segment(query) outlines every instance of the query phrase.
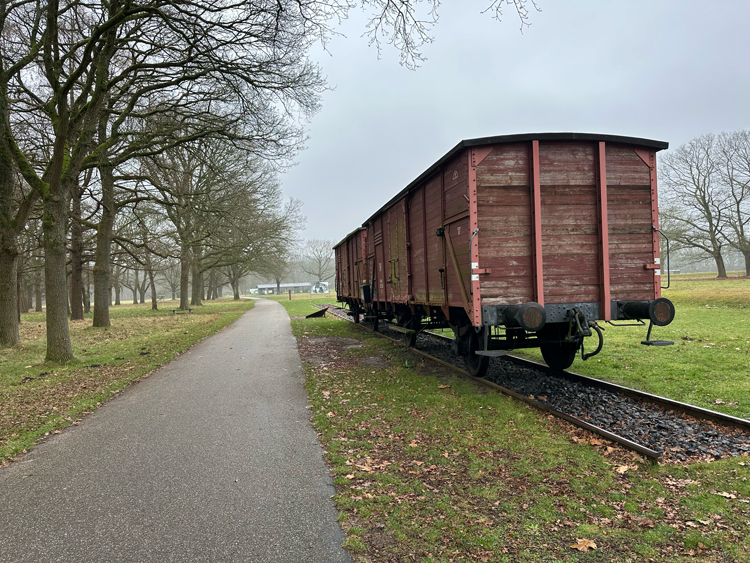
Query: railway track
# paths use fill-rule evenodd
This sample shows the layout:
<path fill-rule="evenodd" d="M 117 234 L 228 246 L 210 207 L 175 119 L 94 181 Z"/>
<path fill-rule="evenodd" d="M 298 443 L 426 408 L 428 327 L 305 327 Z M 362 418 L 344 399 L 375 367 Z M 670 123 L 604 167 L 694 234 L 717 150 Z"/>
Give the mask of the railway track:
<path fill-rule="evenodd" d="M 484 378 L 472 377 L 461 365 L 461 360 L 453 355 L 450 338 L 435 333 L 419 333 L 413 352 L 445 365 L 472 379 L 632 450 L 655 462 L 680 463 L 750 455 L 750 421 L 566 371 L 554 373 L 548 366 L 509 355 L 495 360 Z M 403 342 L 403 334 L 388 329 L 387 324 L 381 323 L 378 333 L 393 340 Z M 329 313 L 352 321 L 345 309 L 328 305 Z"/>

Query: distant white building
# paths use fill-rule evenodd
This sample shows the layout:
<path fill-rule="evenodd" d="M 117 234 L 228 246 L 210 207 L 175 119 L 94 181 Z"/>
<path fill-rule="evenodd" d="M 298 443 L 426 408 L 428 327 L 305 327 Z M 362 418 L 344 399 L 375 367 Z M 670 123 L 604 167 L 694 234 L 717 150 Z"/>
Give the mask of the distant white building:
<path fill-rule="evenodd" d="M 329 292 L 329 282 L 297 282 L 295 283 L 283 283 L 278 286 L 280 293 L 287 293 L 290 291 L 293 293 L 310 293 L 317 294 Z M 257 284 L 257 293 L 261 295 L 268 294 L 275 294 L 277 291 L 277 284 Z"/>

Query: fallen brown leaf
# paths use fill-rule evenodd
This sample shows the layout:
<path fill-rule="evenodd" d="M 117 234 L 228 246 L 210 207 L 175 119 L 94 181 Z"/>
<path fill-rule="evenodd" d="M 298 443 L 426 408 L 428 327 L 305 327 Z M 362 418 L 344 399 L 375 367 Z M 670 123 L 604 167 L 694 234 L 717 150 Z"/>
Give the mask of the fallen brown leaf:
<path fill-rule="evenodd" d="M 577 543 L 573 545 L 569 546 L 570 547 L 578 550 L 582 552 L 588 552 L 589 549 L 595 549 L 598 547 L 594 541 L 587 539 L 577 538 Z"/>

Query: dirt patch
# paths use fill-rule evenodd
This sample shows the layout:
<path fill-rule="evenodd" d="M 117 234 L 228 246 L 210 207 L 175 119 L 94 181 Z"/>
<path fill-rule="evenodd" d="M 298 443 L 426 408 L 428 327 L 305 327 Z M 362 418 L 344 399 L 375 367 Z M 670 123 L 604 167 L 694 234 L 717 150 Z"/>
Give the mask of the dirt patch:
<path fill-rule="evenodd" d="M 378 527 L 372 528 L 364 535 L 364 539 L 371 549 L 377 552 L 390 548 L 396 545 L 397 543 L 393 535 L 385 530 L 385 526 L 381 524 L 382 528 Z"/>
<path fill-rule="evenodd" d="M 325 365 L 339 360 L 339 356 L 349 349 L 363 347 L 359 340 L 336 336 L 327 336 L 325 337 L 303 337 L 298 339 L 298 348 L 303 359 L 317 365 Z"/>
<path fill-rule="evenodd" d="M 381 356 L 375 356 L 373 357 L 365 357 L 360 360 L 361 364 L 370 367 L 386 367 L 390 364 L 386 359 Z"/>

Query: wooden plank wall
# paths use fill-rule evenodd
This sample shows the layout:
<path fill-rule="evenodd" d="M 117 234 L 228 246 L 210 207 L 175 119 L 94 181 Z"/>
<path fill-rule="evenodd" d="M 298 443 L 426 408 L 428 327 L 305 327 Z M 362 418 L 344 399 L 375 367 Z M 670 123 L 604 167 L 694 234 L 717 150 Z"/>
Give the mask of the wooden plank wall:
<path fill-rule="evenodd" d="M 409 234 L 411 258 L 411 278 L 413 299 L 423 304 L 428 301 L 427 285 L 428 259 L 426 245 L 428 238 L 426 230 L 425 201 L 425 185 L 419 187 L 411 193 L 409 201 Z"/>
<path fill-rule="evenodd" d="M 540 168 L 543 263 L 545 303 L 599 302 L 601 285 L 596 187 L 596 143 L 546 142 L 540 144 Z"/>
<path fill-rule="evenodd" d="M 442 226 L 442 174 L 436 174 L 425 184 L 426 240 L 426 261 L 429 295 L 429 303 L 442 306 L 445 302 L 443 288 L 441 287 L 440 268 L 444 268 L 444 251 L 443 246 L 444 240 L 436 235 L 436 231 Z"/>
<path fill-rule="evenodd" d="M 344 282 L 345 279 L 344 262 L 342 258 L 345 254 L 345 245 L 341 245 L 335 248 L 336 281 L 336 290 L 338 296 L 347 296 L 346 290 Z"/>
<path fill-rule="evenodd" d="M 496 145 L 477 169 L 477 184 L 480 267 L 490 269 L 492 274 L 480 276 L 482 304 L 491 305 L 527 302 L 533 300 L 533 272 L 530 182 L 530 143 Z"/>
<path fill-rule="evenodd" d="M 465 306 L 458 276 L 470 292 L 470 241 L 467 151 L 462 151 L 424 184 L 413 189 L 405 198 L 373 218 L 367 226 L 366 251 L 368 278 L 374 278 L 378 301 L 411 302 L 429 305 Z M 545 303 L 600 303 L 602 294 L 601 256 L 597 201 L 598 143 L 589 141 L 571 142 L 546 141 L 539 144 L 543 281 Z M 491 271 L 480 278 L 482 305 L 520 303 L 535 300 L 531 179 L 531 142 L 496 144 L 477 168 L 480 269 Z M 606 145 L 606 170 L 611 300 L 654 299 L 653 272 L 642 267 L 652 262 L 650 169 L 636 153 L 633 146 Z M 451 240 L 459 266 L 457 272 L 446 245 Z M 351 278 L 349 290 L 358 295 L 360 279 Z M 352 247 L 350 270 L 361 255 Z M 445 225 L 445 237 L 436 236 L 436 231 Z M 440 268 L 445 270 L 441 288 Z"/>
<path fill-rule="evenodd" d="M 539 144 L 544 296 L 545 303 L 601 302 L 601 274 L 597 200 L 598 142 L 543 142 Z M 534 277 L 530 175 L 531 143 L 496 145 L 477 169 L 480 268 L 490 270 L 491 274 L 480 276 L 482 305 L 523 303 L 534 299 L 533 285 Z M 650 169 L 635 152 L 633 146 L 608 145 L 606 150 L 607 194 L 611 300 L 654 299 L 653 272 L 642 267 L 652 262 Z"/>
<path fill-rule="evenodd" d="M 655 299 L 653 283 L 654 275 L 653 270 L 645 270 L 643 265 L 653 263 L 651 217 L 650 169 L 634 151 L 632 147 L 608 145 L 606 149 L 608 196 L 608 217 L 609 223 L 611 296 L 612 300 L 630 300 Z"/>

